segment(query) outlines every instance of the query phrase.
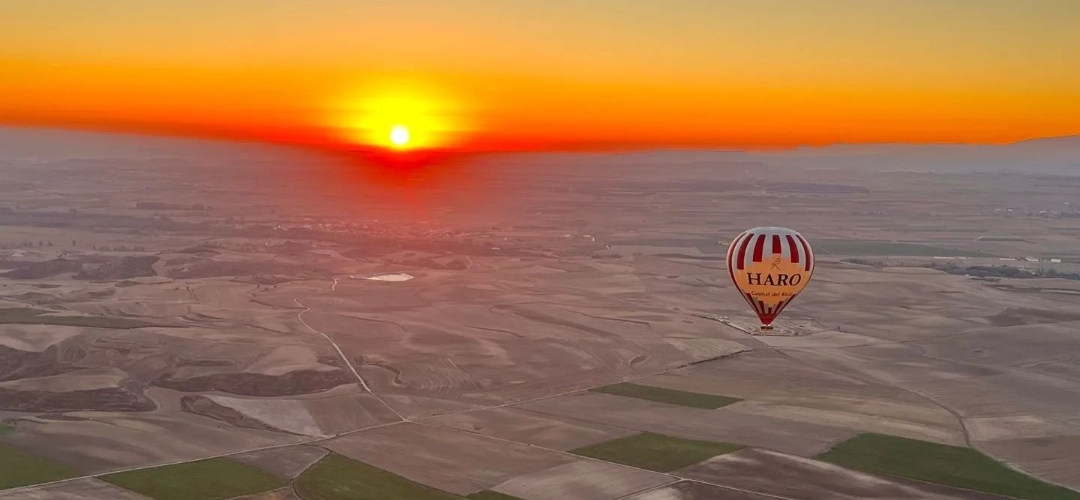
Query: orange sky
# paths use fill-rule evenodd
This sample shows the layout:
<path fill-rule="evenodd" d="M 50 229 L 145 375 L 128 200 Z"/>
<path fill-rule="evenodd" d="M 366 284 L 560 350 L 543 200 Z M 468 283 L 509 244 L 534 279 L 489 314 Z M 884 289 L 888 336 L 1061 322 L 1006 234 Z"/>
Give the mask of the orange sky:
<path fill-rule="evenodd" d="M 1069 0 L 655 0 L 449 0 L 377 2 L 350 0 L 185 0 L 42 0 L 7 4 L 0 20 L 0 123 L 68 126 L 302 142 L 343 141 L 378 144 L 392 121 L 409 122 L 418 145 L 499 149 L 544 149 L 681 147 L 768 147 L 845 142 L 995 142 L 1080 133 L 1080 2 Z"/>

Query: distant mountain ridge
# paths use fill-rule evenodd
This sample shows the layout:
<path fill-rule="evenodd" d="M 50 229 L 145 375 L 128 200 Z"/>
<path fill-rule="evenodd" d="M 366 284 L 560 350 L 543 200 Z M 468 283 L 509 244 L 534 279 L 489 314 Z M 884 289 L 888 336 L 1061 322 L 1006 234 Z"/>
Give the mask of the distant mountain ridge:
<path fill-rule="evenodd" d="M 0 126 L 0 162 L 13 160 L 53 162 L 66 160 L 109 159 L 140 160 L 176 158 L 191 160 L 216 160 L 233 161 L 265 160 L 296 153 L 290 149 L 266 144 L 142 135 L 125 133 L 107 133 L 53 129 L 10 127 Z"/>
<path fill-rule="evenodd" d="M 595 164 L 611 165 L 620 163 L 638 166 L 673 164 L 734 164 L 757 165 L 779 168 L 824 169 L 856 169 L 874 172 L 898 171 L 952 173 L 1019 173 L 1035 175 L 1059 175 L 1080 176 L 1080 135 L 1034 139 L 999 145 L 965 144 L 841 144 L 818 147 L 802 147 L 785 151 L 733 151 L 673 150 L 577 155 L 569 153 L 553 153 L 538 155 L 550 162 L 573 162 L 584 165 Z"/>
<path fill-rule="evenodd" d="M 811 168 L 858 168 L 875 171 L 907 171 L 952 173 L 1007 172 L 1044 175 L 1080 175 L 1080 135 L 1033 139 L 1001 145 L 945 144 L 904 145 L 900 144 L 838 145 L 806 150 L 755 155 L 769 165 Z"/>
<path fill-rule="evenodd" d="M 1080 135 L 1069 135 L 1065 136 L 1061 136 L 1041 138 L 1028 139 L 1011 143 L 1015 145 L 1026 144 L 1031 144 L 1050 145 L 1052 144 L 1075 147 L 1080 147 Z"/>

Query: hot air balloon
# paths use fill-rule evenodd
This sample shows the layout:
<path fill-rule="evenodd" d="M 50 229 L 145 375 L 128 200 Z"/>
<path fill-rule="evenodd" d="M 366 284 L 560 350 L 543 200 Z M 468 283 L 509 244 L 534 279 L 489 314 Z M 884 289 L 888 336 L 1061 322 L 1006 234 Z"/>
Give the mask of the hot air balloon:
<path fill-rule="evenodd" d="M 727 254 L 727 263 L 730 276 L 736 287 L 760 318 L 762 330 L 772 330 L 771 324 L 783 309 L 805 288 L 814 270 L 814 253 L 806 240 L 797 231 L 779 227 L 757 227 L 743 232 L 730 243 Z"/>

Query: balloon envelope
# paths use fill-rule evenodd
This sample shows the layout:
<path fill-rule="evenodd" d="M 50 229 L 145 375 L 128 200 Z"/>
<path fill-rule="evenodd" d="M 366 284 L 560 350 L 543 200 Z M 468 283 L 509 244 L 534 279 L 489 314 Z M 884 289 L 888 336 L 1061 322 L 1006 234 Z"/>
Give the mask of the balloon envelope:
<path fill-rule="evenodd" d="M 727 251 L 727 263 L 731 279 L 743 297 L 751 306 L 760 318 L 763 328 L 768 328 L 777 316 L 808 284 L 814 269 L 814 253 L 808 242 L 797 231 L 779 227 L 757 227 L 743 232 L 733 240 Z"/>

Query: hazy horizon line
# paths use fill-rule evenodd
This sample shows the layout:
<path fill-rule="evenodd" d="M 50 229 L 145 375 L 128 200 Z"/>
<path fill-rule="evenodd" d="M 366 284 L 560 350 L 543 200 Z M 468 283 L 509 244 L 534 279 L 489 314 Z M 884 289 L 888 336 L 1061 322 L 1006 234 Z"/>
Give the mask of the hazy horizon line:
<path fill-rule="evenodd" d="M 844 141 L 821 144 L 767 145 L 693 145 L 681 146 L 645 145 L 635 146 L 630 142 L 622 144 L 583 144 L 578 146 L 558 148 L 517 149 L 511 148 L 504 149 L 494 148 L 487 149 L 447 148 L 448 151 L 466 154 L 625 154 L 659 152 L 743 153 L 786 152 L 804 149 L 821 149 L 848 146 L 1006 146 L 1037 141 L 1075 138 L 1080 137 L 1078 133 L 1049 136 L 1036 136 L 1005 142 L 905 141 Z M 317 151 L 365 150 L 382 149 L 371 145 L 336 145 L 267 140 L 253 137 L 231 136 L 226 134 L 200 133 L 189 134 L 150 130 L 135 130 L 131 127 L 117 126 L 70 126 L 0 123 L 0 130 L 53 132 L 90 135 L 101 135 L 227 144 L 264 146 Z"/>

